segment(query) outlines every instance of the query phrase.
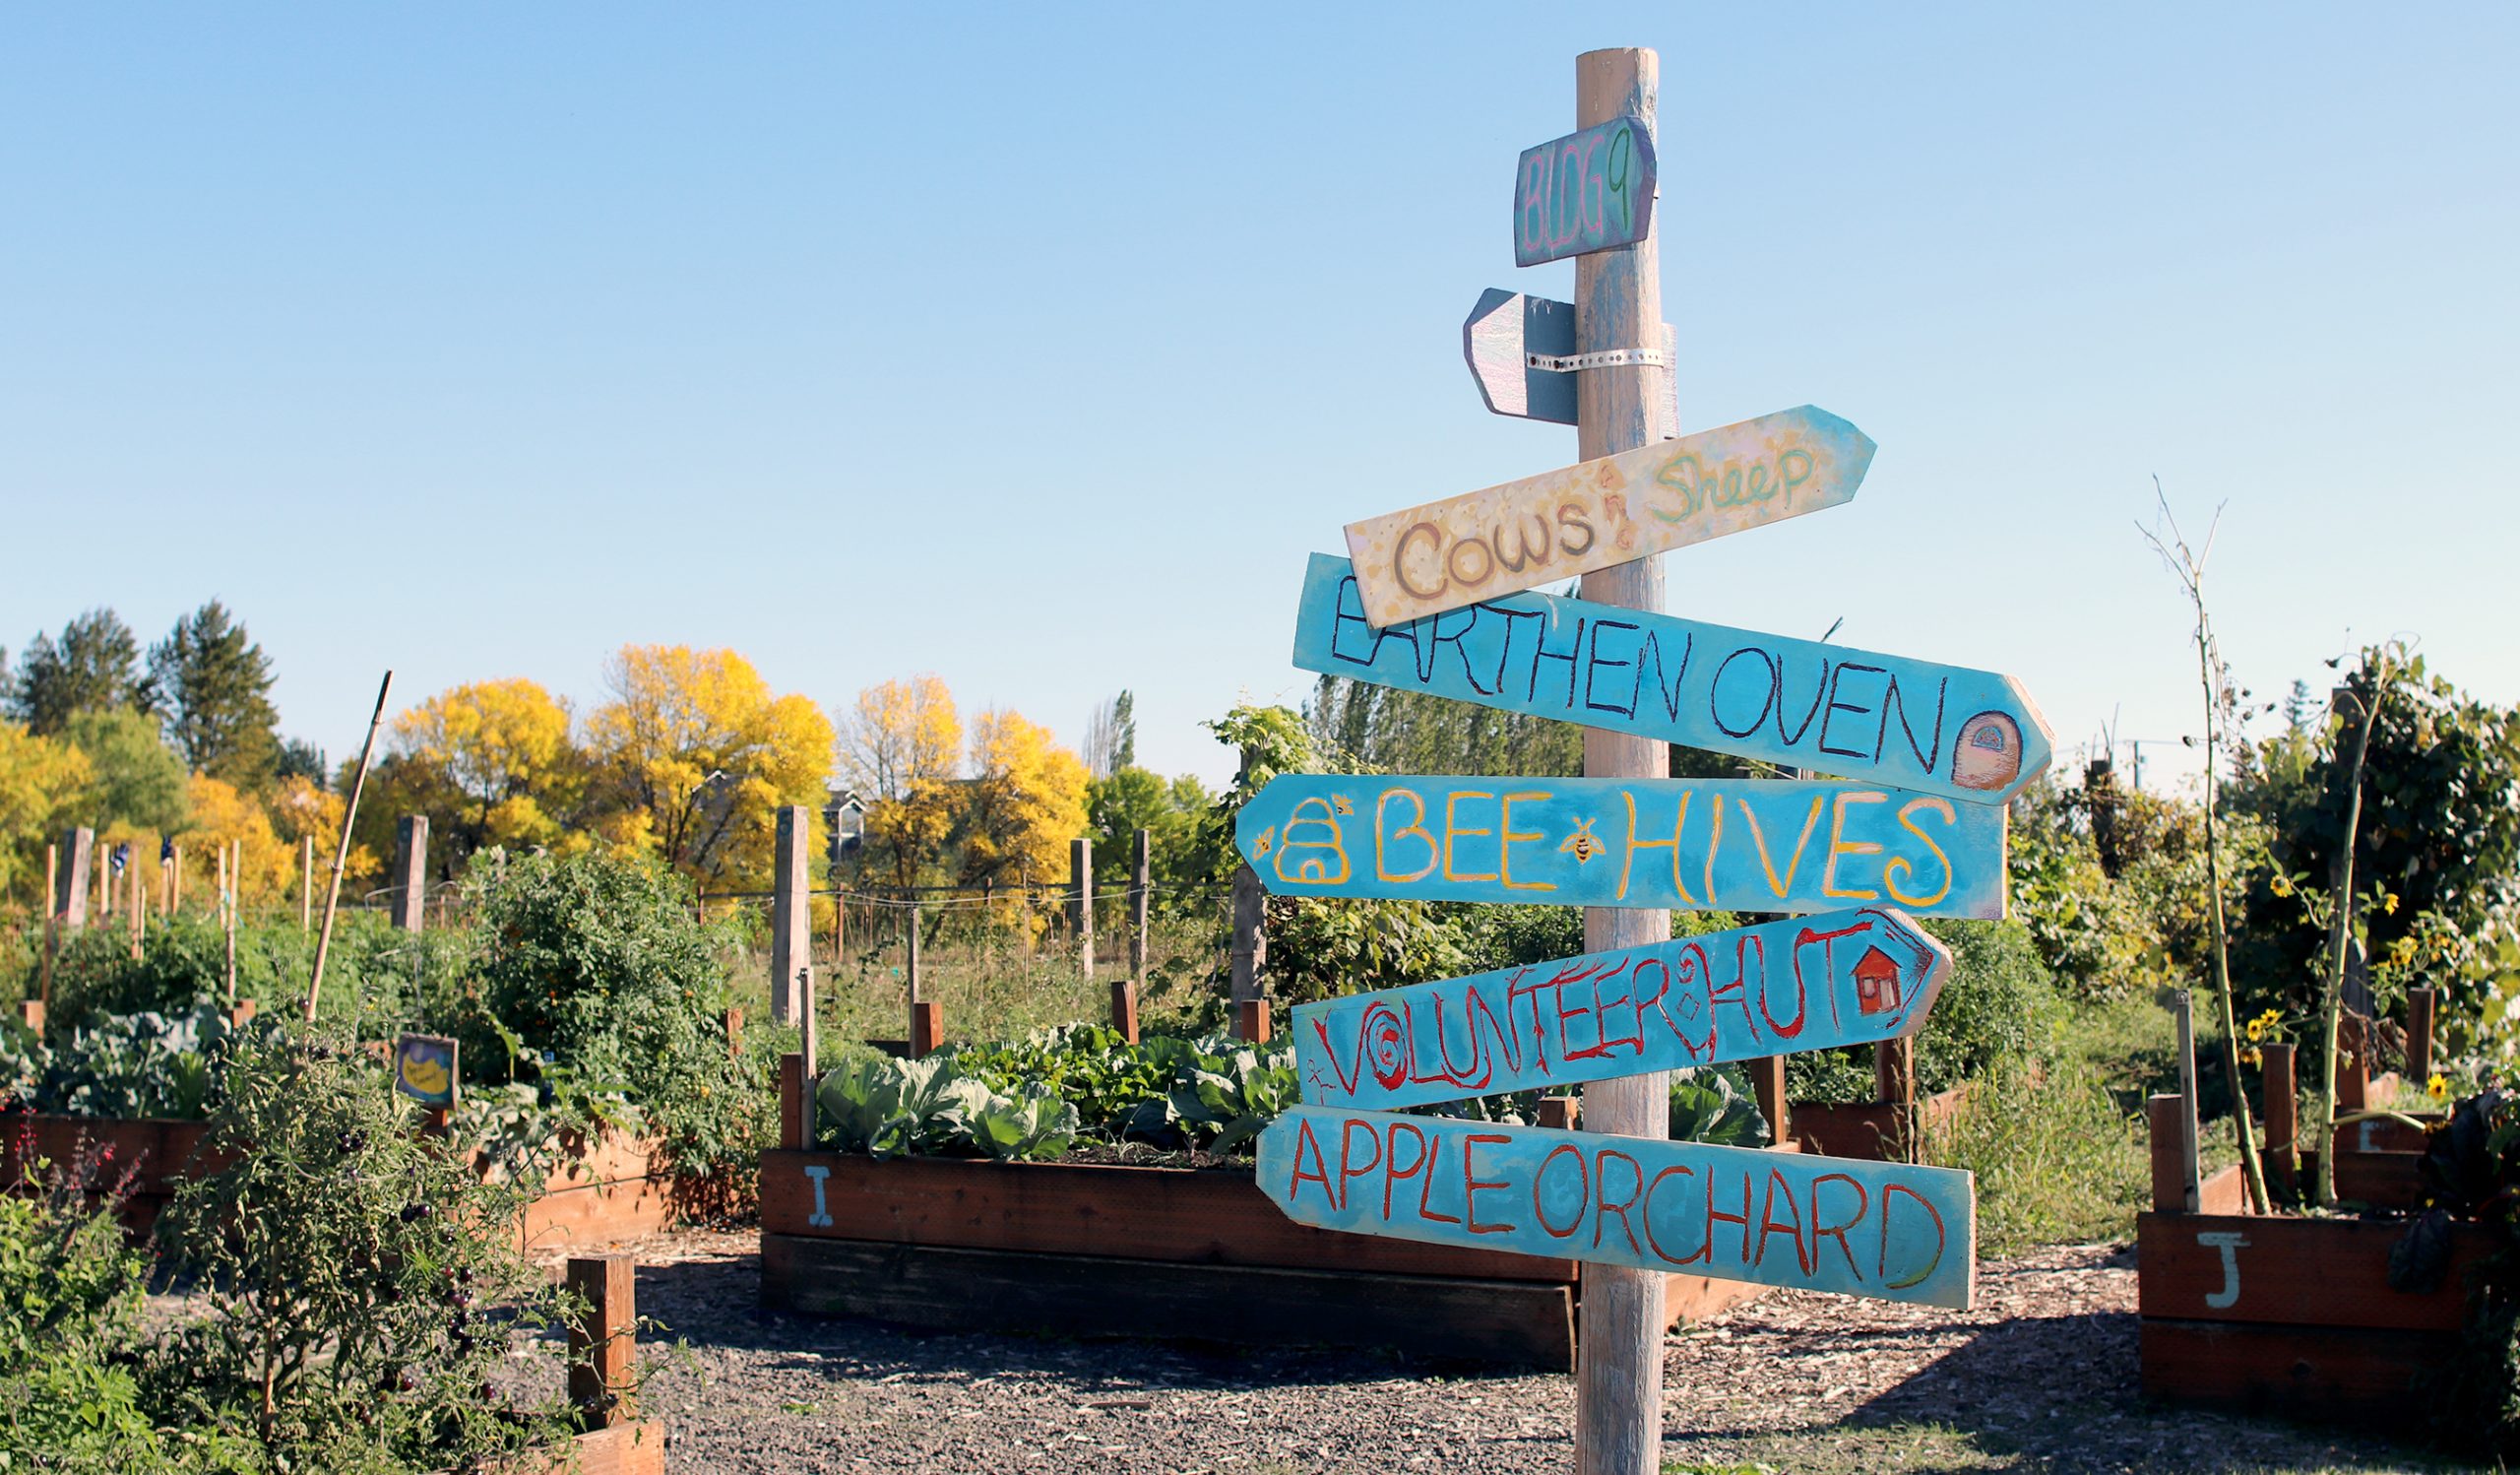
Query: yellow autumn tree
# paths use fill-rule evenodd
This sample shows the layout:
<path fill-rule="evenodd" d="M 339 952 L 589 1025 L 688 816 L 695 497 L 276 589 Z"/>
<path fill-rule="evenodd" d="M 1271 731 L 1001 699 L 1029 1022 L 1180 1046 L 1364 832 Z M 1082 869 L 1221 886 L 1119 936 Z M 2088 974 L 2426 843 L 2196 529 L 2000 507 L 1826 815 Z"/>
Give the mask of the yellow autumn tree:
<path fill-rule="evenodd" d="M 732 650 L 697 651 L 685 646 L 636 645 L 623 647 L 606 665 L 608 700 L 590 714 L 587 725 L 588 757 L 605 831 L 710 883 L 760 886 L 769 880 L 777 806 L 791 803 L 808 805 L 818 831 L 836 742 L 832 724 L 815 703 L 800 695 L 775 695 L 753 665 Z"/>
<path fill-rule="evenodd" d="M 1088 771 L 1078 754 L 1058 744 L 1050 732 L 1010 710 L 998 709 L 984 713 L 975 722 L 971 760 L 973 779 L 967 789 L 962 871 L 965 883 L 1020 881 L 1027 873 L 1036 881 L 1065 876 L 1071 841 L 1087 832 Z"/>
<path fill-rule="evenodd" d="M 33 735 L 22 724 L 0 722 L 0 887 L 14 887 L 22 875 L 33 877 L 32 900 L 39 904 L 44 841 L 93 780 L 91 762 L 74 746 L 53 738 Z"/>
<path fill-rule="evenodd" d="M 225 782 L 196 773 L 189 782 L 190 820 L 174 838 L 186 850 L 184 895 L 187 912 L 215 906 L 218 847 L 230 842 L 242 842 L 241 865 L 235 883 L 240 906 L 269 906 L 295 899 L 299 873 L 295 845 L 282 839 L 262 803 Z"/>
<path fill-rule="evenodd" d="M 423 812 L 431 819 L 431 844 L 451 861 L 485 847 L 548 845 L 556 842 L 584 788 L 584 761 L 571 741 L 569 709 L 536 681 L 517 678 L 462 684 L 436 695 L 395 719 L 392 753 L 399 759 L 389 792 L 399 802 L 395 812 Z"/>
<path fill-rule="evenodd" d="M 952 830 L 959 800 L 954 784 L 962 741 L 962 726 L 949 688 L 933 673 L 887 681 L 862 689 L 840 729 L 839 755 L 843 779 L 868 801 L 861 866 L 904 886 L 913 885 L 940 852 Z"/>
<path fill-rule="evenodd" d="M 293 775 L 283 782 L 267 804 L 273 827 L 283 844 L 294 855 L 303 841 L 312 838 L 316 894 L 319 904 L 329 884 L 329 872 L 337 852 L 346 802 L 342 796 L 319 788 L 304 775 Z M 366 843 L 354 843 L 346 862 L 344 896 L 353 902 L 382 879 L 382 863 L 376 850 Z"/>

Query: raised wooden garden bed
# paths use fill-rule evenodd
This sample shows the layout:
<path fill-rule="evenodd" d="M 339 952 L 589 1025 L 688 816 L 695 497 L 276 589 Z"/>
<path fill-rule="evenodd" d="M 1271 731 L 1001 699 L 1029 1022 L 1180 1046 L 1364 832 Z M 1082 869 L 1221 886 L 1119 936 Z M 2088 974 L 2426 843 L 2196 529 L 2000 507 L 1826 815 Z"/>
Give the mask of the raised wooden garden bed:
<path fill-rule="evenodd" d="M 1905 1161 L 1898 1144 L 1908 1107 L 1897 1100 L 1864 1103 L 1824 1105 L 1795 1103 L 1788 1109 L 1789 1131 L 1803 1151 L 1827 1156 L 1881 1161 Z M 1966 1083 L 1946 1091 L 1917 1098 L 1912 1109 L 1920 1132 L 1932 1132 L 1948 1124 L 1970 1101 L 1974 1087 Z"/>
<path fill-rule="evenodd" d="M 2482 1225 L 2455 1224 L 2449 1273 L 2431 1293 L 2403 1293 L 2388 1285 L 2389 1252 L 2406 1230 L 2406 1221 L 2249 1214 L 2240 1169 L 2232 1166 L 2202 1180 L 2196 1212 L 2185 1210 L 2185 1167 L 2175 1124 L 2183 1100 L 2154 1097 L 2153 1155 L 2156 1208 L 2137 1217 L 2141 1384 L 2147 1395 L 2329 1421 L 2403 1423 L 2421 1376 L 2456 1356 L 2465 1309 L 2464 1272 L 2491 1250 Z M 2339 1159 L 2341 1198 L 2351 1163 L 2374 1201 L 2412 1197 L 2413 1153 L 2347 1153 Z M 2380 1181 L 2391 1171 L 2408 1175 L 2404 1184 Z"/>
<path fill-rule="evenodd" d="M 560 1143 L 561 1155 L 539 1194 L 521 1216 L 518 1229 L 528 1250 L 549 1251 L 628 1239 L 664 1229 L 703 1186 L 679 1184 L 648 1145 L 606 1133 L 592 1140 L 571 1132 Z M 131 1172 L 131 1188 L 120 1214 L 126 1230 L 136 1236 L 148 1233 L 185 1176 L 216 1170 L 221 1162 L 200 1157 L 208 1125 L 197 1122 L 75 1118 L 28 1115 L 0 1118 L 0 1188 L 13 1186 L 22 1180 L 24 1159 L 32 1155 L 65 1164 L 86 1147 L 109 1151 L 108 1176 Z"/>
<path fill-rule="evenodd" d="M 763 1154 L 761 1187 L 764 1305 L 787 1312 L 853 1315 L 949 1330 L 1026 1330 L 1069 1335 L 1172 1337 L 1236 1343 L 1387 1347 L 1434 1357 L 1564 1371 L 1573 1368 L 1581 1290 L 1574 1262 L 1333 1233 L 1292 1223 L 1244 1171 L 871 1158 L 789 1147 Z M 1667 1275 L 1667 1315 L 1699 1319 L 1759 1294 L 1763 1288 L 1694 1276 Z M 800 1099 L 800 1063 L 791 1056 L 782 1068 L 788 1101 Z M 800 1113 L 788 1111 L 785 1140 L 801 1143 Z"/>

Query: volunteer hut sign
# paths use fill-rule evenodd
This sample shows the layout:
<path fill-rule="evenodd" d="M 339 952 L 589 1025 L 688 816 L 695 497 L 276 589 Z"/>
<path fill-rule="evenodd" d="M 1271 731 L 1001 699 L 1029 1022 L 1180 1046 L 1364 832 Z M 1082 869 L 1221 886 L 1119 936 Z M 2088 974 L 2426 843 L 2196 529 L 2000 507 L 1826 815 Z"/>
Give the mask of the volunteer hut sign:
<path fill-rule="evenodd" d="M 1847 420 L 1806 406 L 1353 523 L 1345 530 L 1366 615 L 1375 625 L 1392 625 L 1837 505 L 1853 498 L 1874 453 L 1874 443 Z"/>
<path fill-rule="evenodd" d="M 1258 1140 L 1258 1183 L 1292 1220 L 1323 1228 L 1966 1309 L 1974 1291 L 1974 1185 L 1963 1171 L 1304 1105 L 1279 1116 Z"/>
<path fill-rule="evenodd" d="M 1314 554 L 1308 567 L 1298 611 L 1292 662 L 1306 670 L 1771 762 L 1985 803 L 2003 802 L 2038 776 L 2051 760 L 2052 738 L 2036 705 L 2012 676 L 1537 593 L 1505 594 L 1442 614 L 1380 626 L 1364 609 L 1360 571 L 1333 555 Z"/>
<path fill-rule="evenodd" d="M 2005 810 L 1999 806 L 1852 782 L 1305 775 L 1281 775 L 1245 802 L 1236 819 L 1236 846 L 1269 891 L 1282 894 L 1799 913 L 1886 903 L 1919 915 L 1994 919 L 2005 915 Z"/>
<path fill-rule="evenodd" d="M 1300 1005 L 1292 1015 L 1299 1088 L 1305 1100 L 1318 1105 L 1395 1108 L 1501 1092 L 1552 1087 L 1781 1053 L 1873 1044 L 1919 1031 L 1949 970 L 1949 952 L 1895 908 L 1863 908 L 1776 922 Z"/>

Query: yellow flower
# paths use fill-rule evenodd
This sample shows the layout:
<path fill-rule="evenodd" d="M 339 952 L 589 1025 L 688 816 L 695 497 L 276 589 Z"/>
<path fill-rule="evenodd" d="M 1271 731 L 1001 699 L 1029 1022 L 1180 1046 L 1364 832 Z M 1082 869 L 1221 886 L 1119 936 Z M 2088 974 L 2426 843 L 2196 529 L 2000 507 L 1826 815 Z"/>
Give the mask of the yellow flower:
<path fill-rule="evenodd" d="M 2247 1036 L 2251 1042 L 2256 1042 L 2262 1039 L 2267 1023 L 2261 1018 L 2250 1020 L 2246 1027 Z"/>
<path fill-rule="evenodd" d="M 2240 1058 L 2243 1063 L 2252 1067 L 2258 1066 L 2262 1060 L 2261 1052 L 2254 1047 L 2243 1052 Z"/>
<path fill-rule="evenodd" d="M 2433 1100 L 2445 1100 L 2448 1094 L 2448 1083 L 2443 1075 L 2436 1073 L 2430 1077 L 2426 1087 L 2427 1093 Z"/>
<path fill-rule="evenodd" d="M 2277 897 L 2291 897 L 2294 893 L 2294 884 L 2290 876 L 2280 871 L 2275 873 L 2270 882 L 2270 888 Z"/>
<path fill-rule="evenodd" d="M 2383 896 L 2383 908 L 2385 913 L 2393 916 L 2398 909 L 2400 901 L 2399 894 L 2392 892 L 2385 892 Z"/>
<path fill-rule="evenodd" d="M 2393 963 L 2402 966 L 2412 961 L 2415 955 L 2418 940 L 2411 936 L 2398 939 L 2390 948 L 2390 958 Z"/>

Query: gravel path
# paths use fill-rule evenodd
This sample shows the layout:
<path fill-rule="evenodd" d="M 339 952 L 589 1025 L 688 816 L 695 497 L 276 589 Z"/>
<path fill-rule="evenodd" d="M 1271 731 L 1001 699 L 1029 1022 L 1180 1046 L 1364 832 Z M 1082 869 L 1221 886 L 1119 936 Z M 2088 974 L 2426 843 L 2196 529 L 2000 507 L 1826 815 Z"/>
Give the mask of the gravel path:
<path fill-rule="evenodd" d="M 858 1321 L 777 1316 L 759 1311 L 757 1247 L 751 1234 L 680 1233 L 636 1245 L 640 1308 L 689 1344 L 689 1359 L 668 1362 L 648 1387 L 647 1408 L 669 1424 L 671 1467 L 681 1471 L 1196 1472 L 1441 1471 L 1448 1475 L 1504 1475 L 1571 1469 L 1572 1379 L 1562 1376 L 1461 1376 L 1386 1356 L 914 1333 Z M 2403 1468 L 2387 1448 L 2290 1426 L 2149 1408 L 2137 1400 L 2132 1251 L 2086 1246 L 1984 1265 L 1979 1310 L 1967 1313 L 1779 1292 L 1667 1342 L 1666 1455 L 1675 1468 L 1856 1471 L 1886 1467 L 2142 1471 Z"/>

